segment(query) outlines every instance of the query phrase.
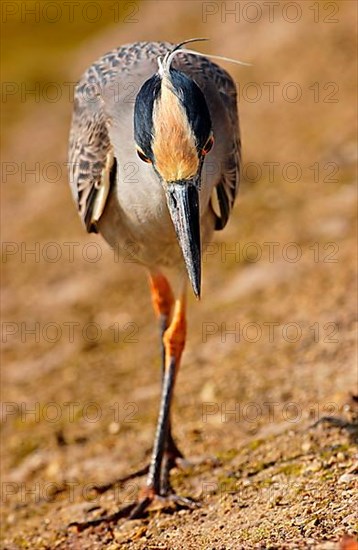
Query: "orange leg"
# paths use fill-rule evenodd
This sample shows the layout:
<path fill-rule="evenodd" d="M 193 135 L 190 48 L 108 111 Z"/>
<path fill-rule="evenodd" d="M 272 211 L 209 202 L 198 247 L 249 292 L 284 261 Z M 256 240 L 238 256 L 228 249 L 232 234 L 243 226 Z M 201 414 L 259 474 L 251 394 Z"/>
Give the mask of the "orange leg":
<path fill-rule="evenodd" d="M 150 272 L 149 280 L 153 306 L 155 312 L 159 320 L 160 326 L 160 337 L 162 368 L 162 379 L 164 379 L 166 356 L 166 349 L 164 336 L 171 320 L 171 317 L 174 304 L 174 298 L 172 290 L 168 281 L 164 275 L 158 272 L 154 274 Z M 183 455 L 177 446 L 172 436 L 170 418 L 169 423 L 165 453 L 168 460 L 168 468 L 171 469 L 175 464 L 177 458 L 183 458 Z"/>
<path fill-rule="evenodd" d="M 156 313 L 159 318 L 164 317 L 168 321 L 170 317 L 174 300 L 173 294 L 170 286 L 166 278 L 160 273 L 154 274 L 150 274 L 150 286 L 152 298 L 153 306 Z"/>
<path fill-rule="evenodd" d="M 165 352 L 165 365 L 164 372 L 167 373 L 169 371 L 169 376 L 173 376 L 173 385 L 179 369 L 182 353 L 185 345 L 186 335 L 186 305 L 185 294 L 183 293 L 182 297 L 176 301 L 171 324 L 165 332 L 163 337 L 163 341 Z M 171 433 L 170 412 L 169 414 L 168 427 L 166 439 L 166 446 L 161 468 L 161 477 L 160 486 L 161 494 L 165 495 L 172 492 L 169 479 L 170 471 L 175 465 L 177 458 L 183 458 L 182 454 L 176 445 Z M 171 368 L 174 373 L 170 373 Z"/>
<path fill-rule="evenodd" d="M 162 395 L 155 441 L 147 483 L 147 487 L 154 491 L 155 494 L 161 494 L 161 489 L 162 465 L 164 453 L 166 449 L 170 424 L 170 410 L 176 377 L 179 367 L 181 357 L 185 342 L 186 329 L 185 312 L 185 295 L 176 301 L 171 322 L 164 334 L 165 361 L 162 391 Z M 166 492 L 167 487 L 163 488 Z M 164 484 L 167 485 L 167 479 Z M 165 473 L 164 477 L 167 477 Z"/>
<path fill-rule="evenodd" d="M 159 273 L 154 275 L 150 274 L 150 283 L 153 306 L 158 318 L 163 322 L 161 326 L 162 330 L 161 338 L 163 346 L 164 355 L 163 359 L 163 368 L 165 368 L 170 358 L 174 358 L 179 363 L 185 343 L 186 333 L 186 324 L 185 311 L 186 307 L 185 292 L 182 294 L 181 298 L 175 301 L 175 306 L 172 290 L 166 278 Z M 172 317 L 170 316 L 174 305 L 174 309 Z"/>
<path fill-rule="evenodd" d="M 165 368 L 169 368 L 171 361 L 174 359 L 178 369 L 183 350 L 185 345 L 186 335 L 186 305 L 185 294 L 180 299 L 176 300 L 172 320 L 170 325 L 164 334 L 164 343 L 166 355 Z"/>
<path fill-rule="evenodd" d="M 172 290 L 166 278 L 160 272 L 155 274 L 150 274 L 150 285 L 153 307 L 156 314 L 159 320 L 160 326 L 160 340 L 162 364 L 162 377 L 164 376 L 165 356 L 164 335 L 165 331 L 168 327 L 170 321 L 174 300 Z"/>
<path fill-rule="evenodd" d="M 147 486 L 142 495 L 143 499 L 133 513 L 132 517 L 136 517 L 154 496 L 167 494 L 170 489 L 168 478 L 170 470 L 174 463 L 173 457 L 182 456 L 171 437 L 170 430 L 170 411 L 175 382 L 185 341 L 186 331 L 185 308 L 185 293 L 176 301 L 169 327 L 163 332 L 164 362 L 163 369 L 162 392 L 157 428 L 147 482 Z M 173 297 L 170 287 L 163 275 L 156 275 L 155 277 L 151 276 L 152 295 L 154 306 L 158 315 L 166 319 L 166 324 L 169 323 L 168 319 L 172 309 Z"/>

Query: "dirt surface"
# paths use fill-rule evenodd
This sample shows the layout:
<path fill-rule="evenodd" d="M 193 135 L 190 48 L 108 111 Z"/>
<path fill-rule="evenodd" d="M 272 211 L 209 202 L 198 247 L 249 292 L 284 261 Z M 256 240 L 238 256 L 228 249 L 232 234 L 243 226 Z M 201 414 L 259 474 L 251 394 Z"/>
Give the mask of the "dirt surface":
<path fill-rule="evenodd" d="M 110 2 L 97 3 L 108 19 L 83 29 L 83 15 L 63 27 L 48 29 L 35 49 L 19 22 L 11 29 L 23 37 L 5 60 L 8 82 L 41 86 L 37 96 L 11 95 L 3 124 L 2 255 L 2 544 L 4 549 L 229 549 L 272 548 L 357 549 L 357 434 L 356 183 L 355 30 L 357 15 L 355 2 L 306 2 L 280 3 L 272 18 L 263 2 L 256 22 L 248 2 L 236 3 L 236 19 L 223 11 L 227 3 L 134 2 L 135 15 L 122 11 L 119 24 L 108 26 Z M 238 84 L 244 151 L 243 180 L 239 199 L 227 230 L 216 235 L 204 258 L 204 286 L 201 304 L 189 297 L 189 337 L 175 393 L 174 432 L 187 460 L 171 473 L 176 493 L 194 498 L 201 506 L 191 510 L 152 509 L 143 520 L 104 523 L 81 531 L 68 524 L 92 520 L 113 513 L 135 499 L 145 477 L 115 482 L 147 464 L 154 434 L 160 387 L 158 334 L 144 272 L 115 256 L 97 236 L 84 234 L 67 188 L 66 145 L 72 106 L 65 83 L 74 82 L 89 63 L 114 46 L 139 39 L 168 39 L 176 41 L 193 36 L 208 36 L 211 40 L 202 50 L 252 62 L 250 67 L 227 66 Z M 49 82 L 58 82 L 63 94 L 52 102 L 42 89 Z M 301 10 L 299 19 L 292 21 L 295 7 Z M 68 35 L 67 48 L 59 41 Z M 83 33 L 76 42 L 76 27 Z"/>

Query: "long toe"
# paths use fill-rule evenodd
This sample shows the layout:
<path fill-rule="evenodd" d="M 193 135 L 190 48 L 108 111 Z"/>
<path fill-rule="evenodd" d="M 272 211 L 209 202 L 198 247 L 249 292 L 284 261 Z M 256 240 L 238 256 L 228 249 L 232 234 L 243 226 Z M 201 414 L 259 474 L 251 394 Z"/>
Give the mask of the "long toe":
<path fill-rule="evenodd" d="M 128 519 L 137 519 L 142 518 L 149 513 L 167 513 L 171 514 L 177 511 L 184 509 L 192 510 L 200 507 L 201 505 L 198 501 L 172 493 L 164 496 L 160 495 L 156 495 L 151 499 L 147 498 L 140 501 L 132 511 Z"/>

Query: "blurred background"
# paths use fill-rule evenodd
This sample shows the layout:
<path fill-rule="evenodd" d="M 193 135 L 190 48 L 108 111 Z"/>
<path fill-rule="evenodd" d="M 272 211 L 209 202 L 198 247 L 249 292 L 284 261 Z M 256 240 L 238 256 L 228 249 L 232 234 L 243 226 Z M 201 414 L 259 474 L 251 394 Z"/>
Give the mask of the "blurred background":
<path fill-rule="evenodd" d="M 357 4 L 351 1 L 329 2 L 103 1 L 88 2 L 2 1 L 1 61 L 2 65 L 2 391 L 4 508 L 7 543 L 47 549 L 56 538 L 67 549 L 67 535 L 59 538 L 57 523 L 88 513 L 90 503 L 80 491 L 70 503 L 68 483 L 108 483 L 146 463 L 152 440 L 159 397 L 159 355 L 157 330 L 144 271 L 117 258 L 99 236 L 85 234 L 70 195 L 67 179 L 67 146 L 75 83 L 90 64 L 113 47 L 137 40 L 167 40 L 175 43 L 193 37 L 208 37 L 210 41 L 197 45 L 197 50 L 249 62 L 251 67 L 222 63 L 237 83 L 243 150 L 242 182 L 238 200 L 228 227 L 218 234 L 205 255 L 203 299 L 199 304 L 190 296 L 188 342 L 176 390 L 174 424 L 179 444 L 188 456 L 212 456 L 217 461 L 176 479 L 182 490 L 218 507 L 240 489 L 241 500 L 249 499 L 253 507 L 241 518 L 231 500 L 219 541 L 237 529 L 237 539 L 249 546 L 268 539 L 294 541 L 306 536 L 317 542 L 330 535 L 333 542 L 353 530 L 350 492 L 352 479 L 345 486 L 345 496 L 330 489 L 352 465 L 352 433 L 336 427 L 307 434 L 301 429 L 328 415 L 352 423 L 356 385 L 356 48 Z M 308 505 L 333 501 L 332 518 L 307 530 L 288 520 L 287 509 L 270 507 L 271 499 L 254 500 L 275 478 L 286 499 L 300 517 L 309 519 Z M 308 487 L 315 482 L 315 495 L 299 505 L 297 487 Z M 123 502 L 108 491 L 97 504 L 107 509 Z M 176 547 L 175 521 L 185 523 L 184 517 L 168 520 L 169 547 Z M 191 518 L 198 529 L 214 530 L 198 512 Z M 203 482 L 213 483 L 211 492 L 203 494 Z M 197 547 L 206 548 L 204 535 L 197 537 Z M 250 484 L 239 485 L 251 470 Z M 48 518 L 45 543 L 43 516 Z M 38 493 L 26 494 L 37 483 Z M 136 542 L 140 546 L 151 527 Z M 51 498 L 42 492 L 51 485 Z M 263 459 L 272 465 L 260 468 Z M 287 489 L 294 478 L 295 490 Z"/>

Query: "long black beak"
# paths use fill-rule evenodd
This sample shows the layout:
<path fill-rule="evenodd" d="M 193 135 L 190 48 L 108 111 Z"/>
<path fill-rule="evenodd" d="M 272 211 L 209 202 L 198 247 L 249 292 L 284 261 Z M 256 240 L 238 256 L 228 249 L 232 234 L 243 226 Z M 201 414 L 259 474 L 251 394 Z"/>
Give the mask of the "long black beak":
<path fill-rule="evenodd" d="M 166 195 L 168 207 L 182 252 L 188 274 L 195 296 L 200 299 L 201 287 L 201 253 L 200 220 L 199 195 L 197 184 L 195 180 L 184 180 L 166 184 Z"/>

